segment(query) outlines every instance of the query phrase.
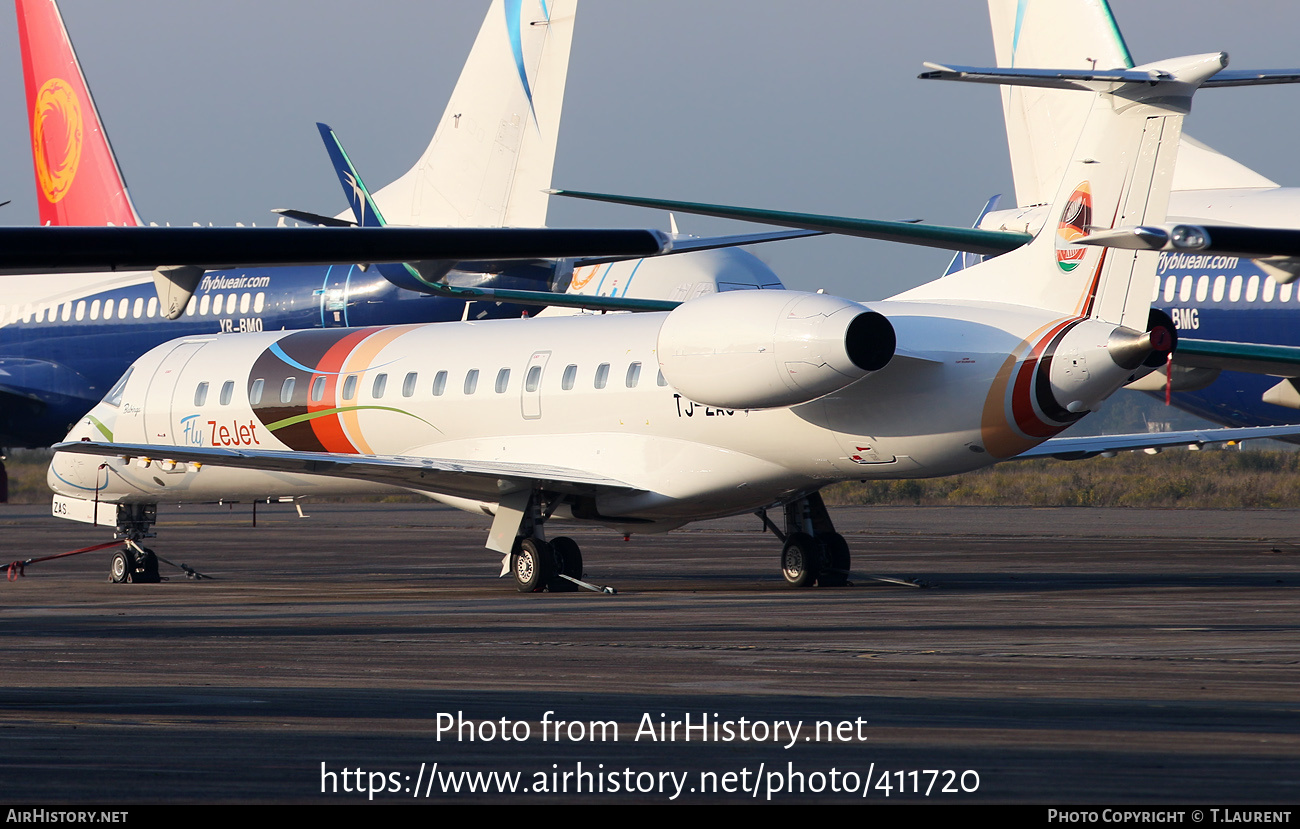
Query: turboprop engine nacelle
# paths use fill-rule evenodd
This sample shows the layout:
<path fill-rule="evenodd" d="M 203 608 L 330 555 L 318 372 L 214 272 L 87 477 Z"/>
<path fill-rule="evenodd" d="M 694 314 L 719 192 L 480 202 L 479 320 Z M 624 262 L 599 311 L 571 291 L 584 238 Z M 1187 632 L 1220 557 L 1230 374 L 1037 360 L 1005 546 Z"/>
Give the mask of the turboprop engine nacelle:
<path fill-rule="evenodd" d="M 696 402 L 728 409 L 761 409 L 796 405 L 820 398 L 883 368 L 892 358 L 897 343 L 894 328 L 887 318 L 857 303 L 834 296 L 784 291 L 738 291 L 697 298 L 671 311 L 660 330 L 657 349 L 662 374 L 675 389 Z"/>

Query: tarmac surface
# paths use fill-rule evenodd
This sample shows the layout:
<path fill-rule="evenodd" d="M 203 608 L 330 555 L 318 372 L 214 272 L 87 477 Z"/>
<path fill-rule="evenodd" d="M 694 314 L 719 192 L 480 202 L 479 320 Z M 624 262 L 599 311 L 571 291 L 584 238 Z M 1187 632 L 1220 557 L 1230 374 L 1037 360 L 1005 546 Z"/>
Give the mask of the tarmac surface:
<path fill-rule="evenodd" d="M 488 521 L 465 513 L 415 504 L 316 504 L 300 520 L 290 506 L 261 506 L 253 529 L 249 505 L 161 509 L 156 553 L 214 577 L 194 582 L 166 565 L 162 585 L 107 584 L 109 550 L 30 566 L 25 577 L 0 586 L 0 771 L 7 800 L 35 805 L 263 802 L 774 802 L 1133 804 L 1300 803 L 1300 511 L 1175 511 L 979 508 L 836 508 L 831 514 L 854 551 L 854 587 L 788 590 L 777 573 L 778 544 L 751 517 L 701 524 L 666 535 L 623 538 L 604 531 L 578 531 L 589 581 L 616 586 L 618 594 L 518 594 L 483 545 Z M 47 518 L 45 507 L 0 506 L 9 559 L 45 555 L 108 540 L 104 530 Z M 922 588 L 872 581 L 869 573 L 918 581 Z"/>

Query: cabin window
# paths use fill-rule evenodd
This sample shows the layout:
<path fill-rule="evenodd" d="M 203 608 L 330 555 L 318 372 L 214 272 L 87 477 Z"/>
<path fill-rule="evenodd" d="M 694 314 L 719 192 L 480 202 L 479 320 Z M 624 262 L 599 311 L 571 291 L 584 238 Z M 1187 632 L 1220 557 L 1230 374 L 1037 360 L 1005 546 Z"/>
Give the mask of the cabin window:
<path fill-rule="evenodd" d="M 531 366 L 526 374 L 525 387 L 526 392 L 536 392 L 539 388 L 542 371 L 542 367 L 538 365 Z"/>
<path fill-rule="evenodd" d="M 106 404 L 116 408 L 120 406 L 125 389 L 134 369 L 130 367 L 108 392 L 103 401 Z"/>
<path fill-rule="evenodd" d="M 1258 275 L 1252 275 L 1248 281 L 1246 289 L 1246 302 L 1253 302 L 1257 300 L 1259 289 L 1259 279 Z"/>
<path fill-rule="evenodd" d="M 200 300 L 198 311 L 199 315 L 206 315 L 209 313 L 211 306 L 211 296 L 205 293 Z"/>
<path fill-rule="evenodd" d="M 249 396 L 250 405 L 256 406 L 261 403 L 264 387 L 264 379 L 259 378 L 254 380 L 250 387 Z"/>
<path fill-rule="evenodd" d="M 320 402 L 323 398 L 325 390 L 327 378 L 322 375 L 318 375 L 312 379 L 310 394 L 312 402 Z"/>
<path fill-rule="evenodd" d="M 185 312 L 185 316 L 192 316 L 195 314 L 198 300 L 193 296 L 191 296 L 187 304 Z"/>
<path fill-rule="evenodd" d="M 1286 283 L 1288 284 L 1281 285 L 1279 289 L 1279 302 L 1286 302 L 1290 301 L 1293 289 L 1293 283 Z"/>
<path fill-rule="evenodd" d="M 418 379 L 418 374 L 415 372 L 409 372 L 405 377 L 402 390 L 402 396 L 408 398 L 413 396 L 415 392 Z"/>
<path fill-rule="evenodd" d="M 1277 283 L 1273 279 L 1266 277 L 1263 279 L 1262 294 L 1263 301 L 1272 303 L 1277 285 Z"/>
<path fill-rule="evenodd" d="M 149 318 L 154 318 L 157 314 L 159 304 L 157 296 L 151 296 L 149 299 L 146 312 L 146 316 Z"/>
<path fill-rule="evenodd" d="M 1242 275 L 1234 275 L 1230 283 L 1229 292 L 1229 298 L 1231 302 L 1237 302 L 1240 300 L 1242 291 Z"/>
<path fill-rule="evenodd" d="M 1181 302 L 1186 302 L 1190 300 L 1192 294 L 1193 282 L 1193 277 L 1189 274 L 1182 278 L 1179 294 L 1179 298 Z"/>
<path fill-rule="evenodd" d="M 1162 282 L 1161 278 L 1157 275 L 1153 280 L 1153 284 L 1151 300 L 1153 303 L 1159 300 Z"/>
<path fill-rule="evenodd" d="M 641 362 L 634 362 L 629 365 L 626 373 L 625 384 L 627 388 L 634 388 L 638 385 L 641 369 Z"/>
<path fill-rule="evenodd" d="M 101 306 L 101 301 L 97 299 L 91 302 L 89 314 L 90 320 L 98 320 Z M 106 315 L 106 319 L 111 317 L 111 311 Z M 43 309 L 40 316 L 43 319 Z"/>
<path fill-rule="evenodd" d="M 239 312 L 242 314 L 247 314 L 251 305 L 251 294 L 245 293 L 240 296 L 240 303 Z"/>
<path fill-rule="evenodd" d="M 226 296 L 223 294 L 216 294 L 213 299 L 212 312 L 214 316 L 218 316 L 224 313 Z"/>
<path fill-rule="evenodd" d="M 594 379 L 594 387 L 597 389 L 604 389 L 607 385 L 610 366 L 608 363 L 602 363 L 597 368 Z"/>
<path fill-rule="evenodd" d="M 507 392 L 510 375 L 510 368 L 501 368 L 496 377 L 495 390 L 498 394 Z"/>
<path fill-rule="evenodd" d="M 668 384 L 661 370 L 657 372 L 656 385 L 660 387 L 666 387 Z"/>
<path fill-rule="evenodd" d="M 470 369 L 467 374 L 464 383 L 464 395 L 471 395 L 475 393 L 479 375 L 479 369 Z"/>
<path fill-rule="evenodd" d="M 232 401 L 234 388 L 234 381 L 224 381 L 220 394 L 220 404 L 223 406 L 229 405 Z"/>
<path fill-rule="evenodd" d="M 75 315 L 75 320 L 80 321 L 85 318 L 86 304 L 85 300 L 79 300 L 77 304 Z M 24 314 L 24 321 L 26 321 L 27 315 L 30 314 L 30 307 L 29 305 Z"/>
<path fill-rule="evenodd" d="M 386 387 L 387 373 L 381 373 L 376 375 L 372 384 L 372 398 L 377 399 L 382 398 Z"/>
<path fill-rule="evenodd" d="M 354 374 L 349 374 L 344 382 L 343 389 L 343 399 L 351 401 L 355 397 L 358 380 L 358 376 Z"/>
<path fill-rule="evenodd" d="M 1173 300 L 1176 291 L 1177 283 L 1177 278 L 1171 275 L 1165 280 L 1164 299 L 1165 302 L 1169 302 Z"/>
<path fill-rule="evenodd" d="M 1208 275 L 1203 275 L 1197 280 L 1196 295 L 1196 299 L 1198 303 L 1205 301 L 1208 295 L 1210 279 Z"/>
<path fill-rule="evenodd" d="M 569 364 L 566 368 L 563 374 L 562 381 L 562 388 L 567 391 L 573 389 L 575 384 L 578 368 L 575 364 Z"/>
<path fill-rule="evenodd" d="M 254 299 L 253 307 L 254 313 L 261 313 L 265 306 L 265 292 L 258 292 Z"/>
<path fill-rule="evenodd" d="M 66 321 L 70 320 L 72 313 L 72 303 L 69 302 L 62 305 L 61 316 L 62 321 Z M 0 319 L 3 319 L 3 315 L 4 308 L 0 306 Z"/>
<path fill-rule="evenodd" d="M 197 387 L 194 396 L 194 405 L 199 408 L 205 404 L 208 392 L 209 384 L 206 382 L 200 382 Z"/>
<path fill-rule="evenodd" d="M 1215 302 L 1221 302 L 1224 296 L 1226 281 L 1226 276 L 1221 274 L 1216 277 L 1214 281 L 1213 292 L 1212 296 Z"/>
<path fill-rule="evenodd" d="M 283 381 L 280 393 L 280 402 L 284 404 L 288 404 L 292 401 L 297 378 L 289 377 Z"/>
<path fill-rule="evenodd" d="M 444 394 L 446 387 L 446 383 L 448 375 L 448 371 L 442 370 L 436 373 L 433 385 L 432 392 L 434 396 L 440 396 Z"/>

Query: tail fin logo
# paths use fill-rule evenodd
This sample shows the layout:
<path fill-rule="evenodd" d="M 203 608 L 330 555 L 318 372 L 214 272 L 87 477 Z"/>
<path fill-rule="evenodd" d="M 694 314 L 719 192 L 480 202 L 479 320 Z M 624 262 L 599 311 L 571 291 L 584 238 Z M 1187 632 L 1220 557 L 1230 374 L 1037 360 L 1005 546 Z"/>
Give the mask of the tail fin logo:
<path fill-rule="evenodd" d="M 1056 251 L 1057 265 L 1063 273 L 1070 273 L 1076 269 L 1087 253 L 1086 248 L 1073 245 L 1075 240 L 1088 234 L 1092 221 L 1092 201 L 1090 185 L 1086 181 L 1079 184 L 1071 194 L 1063 211 L 1057 228 Z"/>
<path fill-rule="evenodd" d="M 83 138 L 83 120 L 81 103 L 71 84 L 61 78 L 51 78 L 41 88 L 36 97 L 33 121 L 34 156 L 38 181 L 44 197 L 51 203 L 57 203 L 67 195 L 75 177 L 81 157 Z"/>

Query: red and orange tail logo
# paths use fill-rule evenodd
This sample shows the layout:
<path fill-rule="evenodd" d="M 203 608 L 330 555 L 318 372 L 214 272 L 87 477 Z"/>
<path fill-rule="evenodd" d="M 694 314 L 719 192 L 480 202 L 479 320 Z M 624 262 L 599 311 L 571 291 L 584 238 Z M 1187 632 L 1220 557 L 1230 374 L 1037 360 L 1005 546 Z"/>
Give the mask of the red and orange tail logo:
<path fill-rule="evenodd" d="M 17 13 L 41 224 L 92 226 L 138 224 L 136 216 L 54 0 L 16 0 Z"/>
<path fill-rule="evenodd" d="M 1056 257 L 1058 266 L 1062 272 L 1069 273 L 1075 270 L 1086 255 L 1086 248 L 1072 245 L 1075 240 L 1088 234 L 1092 221 L 1092 198 L 1089 182 L 1082 182 L 1074 190 L 1069 198 L 1058 223 L 1056 245 Z"/>

